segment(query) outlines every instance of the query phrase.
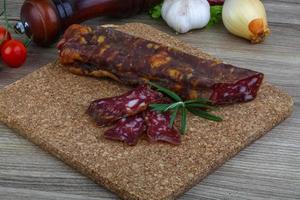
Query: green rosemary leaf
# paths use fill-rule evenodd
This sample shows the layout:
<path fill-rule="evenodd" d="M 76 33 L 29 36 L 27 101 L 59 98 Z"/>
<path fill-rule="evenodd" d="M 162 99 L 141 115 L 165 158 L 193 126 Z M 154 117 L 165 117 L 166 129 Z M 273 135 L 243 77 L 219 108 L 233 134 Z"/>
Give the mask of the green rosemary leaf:
<path fill-rule="evenodd" d="M 180 131 L 182 135 L 183 134 L 186 132 L 187 120 L 187 109 L 184 107 L 182 107 L 181 110 L 181 127 Z"/>
<path fill-rule="evenodd" d="M 148 106 L 154 110 L 159 111 L 163 111 L 171 105 L 169 104 L 151 104 Z"/>
<path fill-rule="evenodd" d="M 164 111 L 165 112 L 173 109 L 178 107 L 178 108 L 185 105 L 184 104 L 184 103 L 180 101 L 169 105 Z"/>
<path fill-rule="evenodd" d="M 169 128 L 172 128 L 174 124 L 178 111 L 179 107 L 176 107 L 172 112 L 170 121 Z"/>
<path fill-rule="evenodd" d="M 156 84 L 149 81 L 148 84 L 156 88 L 157 88 L 157 90 L 165 94 L 174 100 L 178 102 L 182 102 L 181 96 L 180 98 L 175 92 L 174 92 L 166 88 L 160 86 Z"/>
<path fill-rule="evenodd" d="M 163 109 L 157 108 L 152 108 L 151 110 L 159 112 L 163 112 Z"/>
<path fill-rule="evenodd" d="M 219 122 L 223 120 L 221 117 L 211 114 L 206 111 L 205 111 L 198 109 L 194 109 L 187 107 L 188 111 L 197 116 L 213 121 Z"/>
<path fill-rule="evenodd" d="M 189 103 L 191 104 L 186 104 L 186 107 L 193 108 L 206 108 L 210 110 L 217 110 L 217 108 L 206 104 L 196 103 Z"/>
<path fill-rule="evenodd" d="M 203 98 L 196 98 L 198 99 L 188 100 L 184 102 L 185 104 L 196 103 L 212 103 L 209 99 Z"/>

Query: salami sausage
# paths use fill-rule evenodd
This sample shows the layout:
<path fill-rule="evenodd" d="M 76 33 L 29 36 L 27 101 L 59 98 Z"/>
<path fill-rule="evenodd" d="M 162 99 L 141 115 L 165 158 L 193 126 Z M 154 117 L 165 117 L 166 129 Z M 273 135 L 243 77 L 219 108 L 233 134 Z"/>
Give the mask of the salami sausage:
<path fill-rule="evenodd" d="M 216 104 L 230 104 L 238 102 L 246 102 L 254 99 L 256 96 L 263 79 L 264 75 L 258 72 L 233 66 L 228 64 L 221 63 L 187 54 L 183 52 L 151 41 L 136 37 L 116 30 L 112 28 L 96 27 L 92 27 L 77 25 L 72 25 L 66 32 L 63 38 L 58 45 L 60 52 L 60 63 L 76 74 L 100 77 L 109 77 L 125 84 L 137 85 L 149 80 L 174 91 L 186 99 L 193 99 L 201 97 L 209 98 Z"/>
<path fill-rule="evenodd" d="M 137 115 L 126 118 L 123 118 L 117 122 L 117 124 L 111 129 L 105 132 L 104 136 L 108 139 L 122 141 L 129 145 L 136 145 L 140 136 L 146 131 L 146 126 L 145 121 L 142 114 Z"/>
<path fill-rule="evenodd" d="M 147 109 L 149 104 L 152 103 L 160 102 L 163 97 L 164 96 L 160 93 L 151 89 L 146 85 L 142 85 L 122 95 L 115 97 L 96 100 L 91 103 L 87 111 L 87 115 L 88 114 L 96 121 L 99 126 L 105 126 L 110 125 L 122 118 L 135 115 Z"/>
<path fill-rule="evenodd" d="M 151 143 L 152 142 L 162 141 L 167 142 L 176 145 L 180 144 L 181 140 L 181 138 L 180 134 L 176 128 L 174 127 L 170 128 L 169 126 L 171 118 L 169 113 L 162 113 L 155 111 L 148 110 L 146 114 L 145 118 L 147 126 L 147 135 Z"/>

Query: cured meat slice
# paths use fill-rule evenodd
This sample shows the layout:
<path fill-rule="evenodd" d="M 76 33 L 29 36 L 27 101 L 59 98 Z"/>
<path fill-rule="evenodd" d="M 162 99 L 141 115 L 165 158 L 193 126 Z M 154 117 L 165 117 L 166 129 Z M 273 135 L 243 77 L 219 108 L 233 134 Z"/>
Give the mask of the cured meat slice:
<path fill-rule="evenodd" d="M 96 121 L 99 126 L 103 126 L 110 125 L 122 118 L 135 115 L 147 109 L 149 104 L 152 103 L 160 102 L 163 97 L 164 96 L 160 93 L 151 89 L 148 85 L 142 85 L 122 95 L 116 97 L 100 99 L 92 102 L 88 108 L 87 113 Z"/>
<path fill-rule="evenodd" d="M 105 132 L 104 136 L 108 139 L 122 141 L 129 145 L 136 145 L 140 136 L 146 131 L 146 126 L 145 121 L 141 113 L 137 115 L 126 118 L 123 118 L 117 122 L 117 124 L 111 129 Z"/>
<path fill-rule="evenodd" d="M 175 127 L 170 128 L 169 126 L 171 118 L 170 113 L 161 113 L 156 111 L 149 110 L 146 114 L 145 118 L 147 126 L 147 135 L 150 141 L 151 142 L 164 141 L 175 145 L 179 145 L 181 141 L 181 137 L 179 132 L 178 131 Z"/>
<path fill-rule="evenodd" d="M 73 25 L 65 32 L 64 36 L 58 45 L 60 52 L 60 63 L 72 72 L 78 74 L 99 77 L 109 77 L 122 83 L 132 85 L 140 84 L 148 80 L 170 89 L 177 93 L 185 99 L 193 99 L 201 97 L 205 98 L 209 98 L 216 104 L 230 104 L 240 102 L 245 102 L 253 100 L 256 96 L 263 79 L 264 75 L 258 72 L 233 66 L 228 64 L 215 62 L 217 61 L 197 57 L 155 42 L 136 37 L 116 30 L 112 28 L 96 27 L 92 27 L 77 25 Z"/>

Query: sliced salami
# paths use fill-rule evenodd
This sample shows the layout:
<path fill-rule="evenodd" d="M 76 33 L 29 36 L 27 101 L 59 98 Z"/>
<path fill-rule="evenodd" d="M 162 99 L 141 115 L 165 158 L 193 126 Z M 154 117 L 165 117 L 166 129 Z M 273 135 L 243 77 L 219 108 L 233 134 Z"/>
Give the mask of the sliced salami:
<path fill-rule="evenodd" d="M 108 139 L 122 141 L 129 145 L 136 145 L 140 136 L 146 131 L 146 123 L 141 113 L 137 115 L 126 118 L 123 118 L 117 122 L 117 124 L 111 129 L 105 132 L 104 136 Z"/>
<path fill-rule="evenodd" d="M 147 126 L 147 135 L 151 143 L 152 142 L 162 141 L 176 145 L 180 144 L 181 140 L 181 138 L 180 134 L 176 128 L 174 127 L 170 128 L 169 126 L 171 118 L 170 113 L 162 113 L 150 110 L 146 112 L 145 118 Z"/>
<path fill-rule="evenodd" d="M 142 85 L 120 96 L 110 98 L 100 99 L 92 102 L 88 108 L 87 112 L 91 117 L 95 119 L 95 120 L 99 126 L 103 126 L 110 125 L 122 118 L 135 115 L 142 112 L 148 108 L 149 104 L 153 103 L 160 102 L 163 97 L 162 94 L 153 90 L 147 85 Z"/>

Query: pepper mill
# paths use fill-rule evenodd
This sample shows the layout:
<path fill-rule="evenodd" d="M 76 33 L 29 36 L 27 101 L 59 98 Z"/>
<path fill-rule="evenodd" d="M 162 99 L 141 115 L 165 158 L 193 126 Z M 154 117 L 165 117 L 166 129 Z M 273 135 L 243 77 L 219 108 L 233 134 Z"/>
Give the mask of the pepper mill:
<path fill-rule="evenodd" d="M 73 24 L 82 22 L 89 19 L 100 16 L 104 16 L 127 17 L 131 15 L 136 14 L 161 2 L 161 0 L 25 0 L 21 10 L 21 21 L 14 26 L 16 30 L 21 33 L 26 33 L 28 37 L 32 37 L 33 41 L 40 46 L 48 46 L 55 42 L 67 27 Z"/>

